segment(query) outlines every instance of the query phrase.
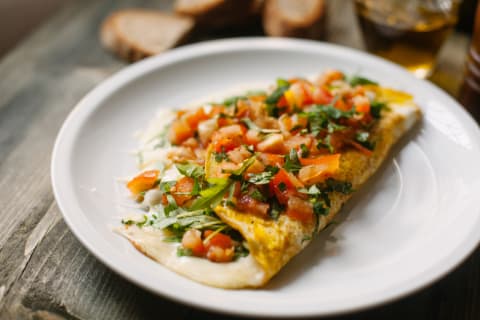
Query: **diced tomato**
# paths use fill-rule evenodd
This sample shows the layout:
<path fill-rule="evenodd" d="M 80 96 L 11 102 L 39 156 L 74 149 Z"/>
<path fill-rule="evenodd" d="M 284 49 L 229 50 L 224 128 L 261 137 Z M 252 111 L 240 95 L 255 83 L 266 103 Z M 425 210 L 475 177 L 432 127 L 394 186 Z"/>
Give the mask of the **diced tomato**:
<path fill-rule="evenodd" d="M 262 173 L 265 169 L 265 167 L 263 163 L 257 159 L 255 159 L 254 163 L 247 169 L 245 173 L 247 174 L 254 173 L 252 174 L 257 174 Z"/>
<path fill-rule="evenodd" d="M 338 109 L 343 111 L 347 111 L 351 110 L 351 105 L 350 105 L 344 101 L 345 100 L 341 98 L 336 101 L 334 106 Z"/>
<path fill-rule="evenodd" d="M 209 111 L 208 113 L 208 117 L 211 118 L 212 118 L 217 115 L 223 113 L 225 113 L 225 107 L 222 105 L 213 105 Z"/>
<path fill-rule="evenodd" d="M 188 229 L 184 234 L 182 238 L 182 246 L 187 249 L 189 249 L 192 251 L 193 255 L 201 257 L 205 255 L 206 251 L 206 249 L 203 243 L 201 236 L 201 231 L 194 229 Z"/>
<path fill-rule="evenodd" d="M 301 168 L 298 174 L 299 179 L 307 186 L 323 182 L 327 178 L 331 176 L 336 172 L 338 168 L 335 168 L 334 165 L 326 164 L 320 164 L 316 165 L 308 165 Z"/>
<path fill-rule="evenodd" d="M 233 242 L 230 236 L 220 233 L 216 233 L 216 234 L 207 240 L 204 241 L 204 244 L 207 248 L 211 246 L 217 246 L 225 249 L 233 246 Z M 208 230 L 204 231 L 204 238 L 206 239 L 214 232 L 211 230 Z"/>
<path fill-rule="evenodd" d="M 261 140 L 262 137 L 258 130 L 248 130 L 245 137 L 246 138 L 246 142 L 248 145 L 252 145 L 256 146 Z"/>
<path fill-rule="evenodd" d="M 277 103 L 277 106 L 283 108 L 281 107 L 286 107 L 288 106 L 288 102 L 286 98 L 284 97 L 286 96 L 282 96 Z"/>
<path fill-rule="evenodd" d="M 193 191 L 194 183 L 194 179 L 187 177 L 181 177 L 177 182 L 171 189 L 171 193 L 175 200 L 177 204 L 177 205 L 181 206 L 192 198 L 192 195 L 189 194 Z"/>
<path fill-rule="evenodd" d="M 245 130 L 243 126 L 236 124 L 235 125 L 231 125 L 221 128 L 213 134 L 212 139 L 213 147 L 216 152 L 223 152 L 221 151 L 227 152 L 234 149 L 244 143 L 244 132 Z"/>
<path fill-rule="evenodd" d="M 320 87 L 315 87 L 312 94 L 312 99 L 314 103 L 319 104 L 328 104 L 332 101 L 333 97 L 328 90 L 325 89 Z"/>
<path fill-rule="evenodd" d="M 265 217 L 268 215 L 268 211 L 270 207 L 271 206 L 267 203 L 262 202 L 252 198 L 251 196 L 247 195 L 242 195 L 238 200 L 236 206 L 240 211 L 245 212 L 252 213 L 260 216 Z"/>
<path fill-rule="evenodd" d="M 149 170 L 141 173 L 132 179 L 127 183 L 127 187 L 133 195 L 137 195 L 152 188 L 156 186 L 157 182 L 158 182 L 159 170 Z"/>
<path fill-rule="evenodd" d="M 284 165 L 285 157 L 282 155 L 275 154 L 269 153 L 260 153 L 258 156 L 258 157 L 263 164 L 273 166 L 282 166 Z"/>
<path fill-rule="evenodd" d="M 233 124 L 233 120 L 231 118 L 223 117 L 219 117 L 217 121 L 218 127 L 222 127 L 227 126 Z"/>
<path fill-rule="evenodd" d="M 358 112 L 365 113 L 369 113 L 370 111 L 370 103 L 369 99 L 365 96 L 362 96 L 358 95 L 353 98 L 353 102 L 355 107 L 355 110 Z"/>
<path fill-rule="evenodd" d="M 205 113 L 203 108 L 198 108 L 197 110 L 186 112 L 182 117 L 185 121 L 190 127 L 191 129 L 196 130 L 198 126 L 198 124 L 202 121 L 209 119 L 209 116 Z"/>
<path fill-rule="evenodd" d="M 293 128 L 292 121 L 291 117 L 287 114 L 284 114 L 279 117 L 278 122 L 280 126 L 281 131 L 286 133 L 290 133 L 291 129 Z"/>
<path fill-rule="evenodd" d="M 286 213 L 290 218 L 304 222 L 311 222 L 313 218 L 313 207 L 311 203 L 294 196 L 291 196 L 288 200 Z"/>
<path fill-rule="evenodd" d="M 209 236 L 214 232 L 210 230 L 206 230 L 204 233 L 204 246 L 207 251 L 206 255 L 209 260 L 215 262 L 229 262 L 233 260 L 234 254 L 234 244 L 230 236 L 221 233 L 217 233 L 209 239 Z"/>
<path fill-rule="evenodd" d="M 180 144 L 187 139 L 194 136 L 194 132 L 188 124 L 189 123 L 185 122 L 182 118 L 177 120 L 173 121 L 169 131 L 169 139 L 172 144 L 176 145 Z"/>
<path fill-rule="evenodd" d="M 289 150 L 294 149 L 298 151 L 300 149 L 302 144 L 304 144 L 309 150 L 312 145 L 312 138 L 309 136 L 305 136 L 295 135 L 285 141 L 285 146 L 287 150 Z"/>
<path fill-rule="evenodd" d="M 233 260 L 234 256 L 234 250 L 233 246 L 232 248 L 225 249 L 215 246 L 211 246 L 207 252 L 206 256 L 210 261 L 215 262 L 223 263 L 230 262 Z"/>
<path fill-rule="evenodd" d="M 267 136 L 264 140 L 257 144 L 257 149 L 262 152 L 275 153 L 282 153 L 282 155 L 285 151 L 284 138 L 282 134 L 277 133 L 275 134 L 271 134 Z"/>
<path fill-rule="evenodd" d="M 322 155 L 317 157 L 307 158 L 299 158 L 300 162 L 302 166 L 311 165 L 318 165 L 323 164 L 332 165 L 332 167 L 338 167 L 339 165 L 339 160 L 341 155 L 338 153 L 336 154 L 326 155 Z"/>
<path fill-rule="evenodd" d="M 286 204 L 288 200 L 289 196 L 290 196 L 294 193 L 296 193 L 296 189 L 294 185 L 290 179 L 288 172 L 284 169 L 280 168 L 276 175 L 272 179 L 269 184 L 270 192 L 276 196 L 278 200 L 281 204 Z"/>

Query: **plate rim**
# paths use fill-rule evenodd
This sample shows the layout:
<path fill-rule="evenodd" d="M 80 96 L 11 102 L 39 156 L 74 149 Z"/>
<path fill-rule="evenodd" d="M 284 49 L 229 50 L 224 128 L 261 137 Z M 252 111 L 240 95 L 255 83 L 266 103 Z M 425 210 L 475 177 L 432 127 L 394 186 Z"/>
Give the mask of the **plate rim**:
<path fill-rule="evenodd" d="M 275 310 L 266 311 L 252 310 L 239 310 L 228 305 L 194 302 L 170 293 L 166 290 L 161 290 L 155 285 L 146 283 L 139 278 L 125 271 L 115 263 L 116 258 L 106 255 L 87 239 L 80 226 L 76 225 L 73 218 L 69 214 L 68 204 L 64 201 L 60 187 L 63 170 L 62 163 L 69 152 L 62 154 L 62 150 L 68 150 L 74 146 L 68 145 L 68 131 L 80 113 L 91 112 L 95 111 L 104 99 L 130 82 L 142 76 L 173 63 L 205 54 L 223 53 L 232 52 L 246 46 L 251 51 L 288 48 L 295 46 L 310 50 L 308 52 L 322 51 L 340 52 L 365 58 L 378 62 L 395 71 L 411 77 L 414 82 L 421 83 L 442 100 L 446 100 L 457 107 L 455 113 L 460 119 L 463 128 L 470 132 L 476 131 L 476 135 L 480 137 L 480 128 L 466 111 L 450 96 L 434 85 L 424 80 L 416 79 L 401 67 L 383 59 L 355 49 L 329 43 L 295 39 L 251 37 L 215 40 L 183 46 L 157 56 L 151 57 L 121 69 L 101 82 L 85 95 L 75 106 L 64 121 L 55 140 L 51 159 L 51 181 L 54 195 L 63 218 L 70 230 L 85 248 L 112 271 L 133 283 L 157 295 L 188 305 L 211 311 L 245 316 L 268 317 L 290 317 L 300 316 L 307 317 L 343 314 L 363 310 L 394 301 L 420 290 L 435 282 L 457 267 L 471 255 L 480 241 L 480 234 L 475 238 L 463 238 L 461 242 L 463 251 L 458 250 L 449 256 L 448 262 L 444 262 L 441 266 L 437 265 L 434 272 L 424 276 L 407 287 L 372 301 L 356 303 L 346 308 L 332 308 L 324 310 L 305 312 L 298 310 L 275 312 Z"/>

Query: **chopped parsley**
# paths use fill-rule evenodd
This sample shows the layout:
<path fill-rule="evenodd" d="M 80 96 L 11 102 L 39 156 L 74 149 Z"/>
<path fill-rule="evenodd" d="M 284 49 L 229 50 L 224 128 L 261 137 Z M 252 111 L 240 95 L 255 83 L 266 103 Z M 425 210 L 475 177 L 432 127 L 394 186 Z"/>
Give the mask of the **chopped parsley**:
<path fill-rule="evenodd" d="M 299 159 L 298 160 L 298 155 L 295 149 L 291 149 L 289 153 L 285 156 L 285 162 L 284 166 L 285 170 L 290 171 L 288 172 L 296 173 L 301 169 L 301 165 Z"/>
<path fill-rule="evenodd" d="M 349 84 L 353 87 L 357 86 L 358 85 L 378 85 L 378 83 L 364 77 L 357 76 L 353 76 L 348 79 Z"/>

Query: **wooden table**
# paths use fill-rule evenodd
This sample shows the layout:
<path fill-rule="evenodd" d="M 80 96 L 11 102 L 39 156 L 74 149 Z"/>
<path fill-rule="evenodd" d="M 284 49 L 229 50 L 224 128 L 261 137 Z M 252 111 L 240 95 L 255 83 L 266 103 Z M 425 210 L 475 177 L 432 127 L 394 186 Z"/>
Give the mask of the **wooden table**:
<path fill-rule="evenodd" d="M 100 82 L 126 65 L 107 53 L 100 47 L 97 36 L 99 25 L 104 17 L 115 8 L 134 6 L 169 8 L 169 1 L 115 0 L 106 1 L 84 0 L 68 2 L 64 9 L 0 62 L 0 231 L 0 319 L 145 319 L 169 315 L 173 319 L 222 318 L 226 317 L 180 305 L 156 296 L 137 287 L 113 273 L 91 255 L 76 239 L 65 224 L 53 198 L 50 182 L 50 155 L 56 135 L 64 119 L 79 99 Z M 442 280 L 410 296 L 384 306 L 353 314 L 330 319 L 480 319 L 480 252 L 478 248 L 463 264 Z M 468 39 L 464 35 L 454 34 L 441 53 L 438 73 L 432 78 L 454 95 L 460 81 Z M 329 41 L 361 49 L 361 42 L 349 0 L 330 1 Z"/>

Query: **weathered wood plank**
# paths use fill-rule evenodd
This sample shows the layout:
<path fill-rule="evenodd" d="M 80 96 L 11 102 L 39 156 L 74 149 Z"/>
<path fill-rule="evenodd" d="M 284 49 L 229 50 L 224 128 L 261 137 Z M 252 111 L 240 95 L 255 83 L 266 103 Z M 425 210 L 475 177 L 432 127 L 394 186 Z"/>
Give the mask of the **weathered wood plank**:
<path fill-rule="evenodd" d="M 115 8 L 133 6 L 169 8 L 172 1 L 135 0 L 103 1 L 85 0 L 72 2 L 58 15 L 0 63 L 0 93 L 0 204 L 2 210 L 0 222 L 0 319 L 145 319 L 165 315 L 175 318 L 195 319 L 200 318 L 222 319 L 230 317 L 187 308 L 148 293 L 114 274 L 89 254 L 73 236 L 64 223 L 53 201 L 49 179 L 50 152 L 58 129 L 69 111 L 82 96 L 99 82 L 124 65 L 102 50 L 97 39 L 97 31 L 103 17 Z M 457 270 L 443 280 L 429 288 L 398 302 L 364 312 L 331 319 L 480 319 L 480 300 L 479 291 L 480 255 L 479 250 Z M 329 41 L 362 49 L 361 37 L 355 26 L 350 0 L 330 1 Z M 464 63 L 458 55 L 467 44 L 466 37 L 456 36 L 441 56 L 440 67 L 455 75 L 453 82 L 458 83 L 460 77 L 459 66 Z"/>

